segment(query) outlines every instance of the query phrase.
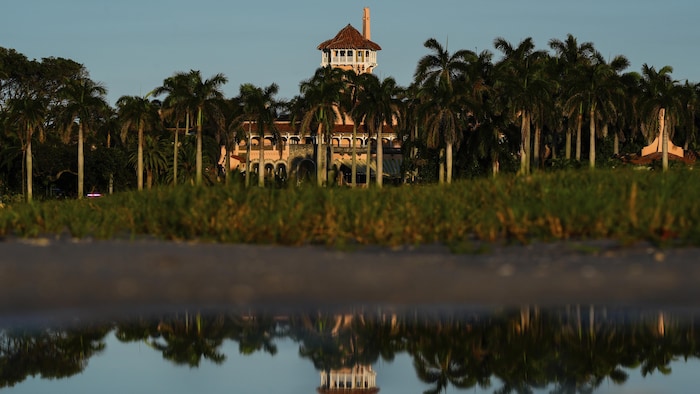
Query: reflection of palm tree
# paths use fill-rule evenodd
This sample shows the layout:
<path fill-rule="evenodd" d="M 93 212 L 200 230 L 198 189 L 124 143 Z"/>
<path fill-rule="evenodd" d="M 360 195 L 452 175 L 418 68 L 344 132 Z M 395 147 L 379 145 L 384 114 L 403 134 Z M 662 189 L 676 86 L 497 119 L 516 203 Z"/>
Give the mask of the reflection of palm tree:
<path fill-rule="evenodd" d="M 237 316 L 233 318 L 233 324 L 232 333 L 228 336 L 239 343 L 239 352 L 245 355 L 249 355 L 255 352 L 262 350 L 271 355 L 277 354 L 277 346 L 273 341 L 276 336 L 276 322 L 268 316 Z"/>
<path fill-rule="evenodd" d="M 409 349 L 414 358 L 414 367 L 420 380 L 435 386 L 425 393 L 438 393 L 446 390 L 449 385 L 459 388 L 470 388 L 478 385 L 484 388 L 490 385 L 487 351 L 483 348 L 483 335 L 473 322 L 468 322 L 458 318 L 449 317 L 435 322 L 433 326 L 424 326 L 412 331 Z"/>
<path fill-rule="evenodd" d="M 150 345 L 162 352 L 164 358 L 178 364 L 185 364 L 191 367 L 198 367 L 202 358 L 208 359 L 217 364 L 225 362 L 225 356 L 217 350 L 221 346 L 225 336 L 223 320 L 221 317 L 206 318 L 198 313 L 193 317 L 187 313 L 183 318 L 161 322 L 158 327 L 162 340 L 151 339 Z"/>
<path fill-rule="evenodd" d="M 0 387 L 10 387 L 24 380 L 29 376 L 40 375 L 44 378 L 49 379 L 65 378 L 82 372 L 86 367 L 90 358 L 105 350 L 104 338 L 109 331 L 109 327 L 97 325 L 86 328 L 56 331 L 49 329 L 30 334 L 23 332 L 19 333 L 4 331 L 0 335 Z"/>

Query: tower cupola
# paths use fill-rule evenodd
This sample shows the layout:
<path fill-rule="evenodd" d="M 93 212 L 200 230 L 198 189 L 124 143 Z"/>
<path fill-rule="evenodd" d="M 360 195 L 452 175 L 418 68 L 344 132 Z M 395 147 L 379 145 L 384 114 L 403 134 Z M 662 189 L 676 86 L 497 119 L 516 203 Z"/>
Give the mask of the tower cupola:
<path fill-rule="evenodd" d="M 321 67 L 330 66 L 345 69 L 352 69 L 359 73 L 371 73 L 373 69 L 377 66 L 377 51 L 382 50 L 379 45 L 370 40 L 371 35 L 370 28 L 370 17 L 369 8 L 364 8 L 363 19 L 363 30 L 362 34 L 350 24 L 339 31 L 334 38 L 325 41 L 318 45 L 317 49 L 322 51 Z"/>

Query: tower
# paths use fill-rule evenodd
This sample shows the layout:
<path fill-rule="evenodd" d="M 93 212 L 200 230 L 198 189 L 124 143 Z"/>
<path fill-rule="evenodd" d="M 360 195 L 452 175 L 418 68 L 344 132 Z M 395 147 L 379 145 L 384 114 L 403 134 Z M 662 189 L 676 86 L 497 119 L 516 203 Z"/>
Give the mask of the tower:
<path fill-rule="evenodd" d="M 339 31 L 334 38 L 325 41 L 318 45 L 318 49 L 322 51 L 321 67 L 329 66 L 341 68 L 347 70 L 353 69 L 357 73 L 371 73 L 377 65 L 377 51 L 381 50 L 382 47 L 370 40 L 371 36 L 370 13 L 369 8 L 364 8 L 363 13 L 362 26 L 363 30 L 362 34 L 350 24 Z"/>

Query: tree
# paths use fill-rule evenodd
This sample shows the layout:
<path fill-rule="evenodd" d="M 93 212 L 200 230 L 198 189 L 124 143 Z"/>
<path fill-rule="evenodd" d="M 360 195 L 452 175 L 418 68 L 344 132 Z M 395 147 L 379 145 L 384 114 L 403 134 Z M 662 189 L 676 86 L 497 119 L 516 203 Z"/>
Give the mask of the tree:
<path fill-rule="evenodd" d="M 521 120 L 520 167 L 520 174 L 528 174 L 530 170 L 530 130 L 533 113 L 538 105 L 551 94 L 551 86 L 543 76 L 542 71 L 543 63 L 538 60 L 545 58 L 546 53 L 542 51 L 535 51 L 533 39 L 529 37 L 521 41 L 516 48 L 503 38 L 497 38 L 494 42 L 495 48 L 502 52 L 504 57 L 496 66 L 495 70 L 497 74 L 495 87 L 500 94 L 500 98 L 511 111 L 514 116 L 519 116 Z"/>
<path fill-rule="evenodd" d="M 690 83 L 686 80 L 681 89 L 681 97 L 683 106 L 685 109 L 683 119 L 685 136 L 684 143 L 684 150 L 688 150 L 691 143 L 696 142 L 697 127 L 695 121 L 696 115 L 700 101 L 700 83 Z"/>
<path fill-rule="evenodd" d="M 423 45 L 433 52 L 424 56 L 419 61 L 414 76 L 414 81 L 419 84 L 426 86 L 435 86 L 443 84 L 452 92 L 454 81 L 460 78 L 468 70 L 469 62 L 476 58 L 475 52 L 467 50 L 460 50 L 450 55 L 447 49 L 442 47 L 436 39 L 430 38 Z"/>
<path fill-rule="evenodd" d="M 414 82 L 421 87 L 418 94 L 424 96 L 424 103 L 431 109 L 423 108 L 422 113 L 423 122 L 427 124 L 428 146 L 433 148 L 445 145 L 441 150 L 441 157 L 445 151 L 445 170 L 447 174 L 447 184 L 452 182 L 452 151 L 457 138 L 458 124 L 467 114 L 461 114 L 461 101 L 465 96 L 459 91 L 464 91 L 465 85 L 460 89 L 454 88 L 458 81 L 465 82 L 465 76 L 469 70 L 469 65 L 478 59 L 474 52 L 467 50 L 459 50 L 452 54 L 432 37 L 424 43 L 425 47 L 433 51 L 429 54 L 424 56 L 419 60 L 414 76 Z M 440 166 L 440 182 L 443 182 L 443 165 L 441 161 Z"/>
<path fill-rule="evenodd" d="M 426 146 L 433 149 L 440 148 L 440 157 L 444 157 L 444 165 L 446 177 L 442 175 L 443 164 L 441 159 L 440 166 L 440 184 L 446 180 L 448 184 L 452 181 L 453 146 L 460 140 L 460 135 L 465 128 L 465 117 L 462 95 L 448 89 L 446 85 L 442 84 L 434 86 L 425 86 L 419 93 L 423 98 L 419 111 L 421 122 L 425 131 Z"/>
<path fill-rule="evenodd" d="M 382 187 L 383 183 L 383 137 L 382 133 L 384 124 L 393 124 L 393 119 L 400 119 L 400 109 L 401 103 L 399 97 L 401 89 L 393 78 L 389 77 L 380 82 L 378 78 L 371 74 L 367 74 L 367 83 L 365 84 L 358 102 L 359 112 L 363 114 L 371 132 L 377 134 L 376 166 L 377 170 L 376 181 L 378 187 Z M 369 155 L 367 160 L 369 169 Z"/>
<path fill-rule="evenodd" d="M 86 134 L 93 130 L 93 127 L 100 118 L 102 113 L 108 108 L 105 98 L 107 91 L 103 85 L 95 82 L 85 76 L 84 78 L 68 81 L 65 86 L 61 89 L 60 94 L 63 100 L 63 105 L 60 110 L 61 114 L 60 130 L 63 137 L 64 142 L 68 142 L 76 122 L 78 131 L 78 199 L 83 198 L 84 180 L 84 139 Z"/>
<path fill-rule="evenodd" d="M 185 130 L 185 134 L 188 134 L 190 129 L 192 108 L 188 106 L 188 100 L 191 95 L 193 82 L 192 77 L 193 73 L 178 73 L 173 76 L 165 79 L 163 85 L 154 89 L 153 94 L 156 96 L 167 94 L 163 102 L 161 115 L 165 118 L 169 119 L 175 123 L 173 150 L 173 184 L 178 184 L 178 156 L 180 145 L 179 141 L 180 123 L 184 121 Z"/>
<path fill-rule="evenodd" d="M 355 187 L 357 182 L 357 135 L 358 125 L 362 123 L 364 116 L 359 110 L 358 104 L 361 93 L 365 86 L 364 86 L 369 74 L 364 73 L 358 74 L 352 69 L 346 71 L 345 77 L 347 81 L 347 85 L 342 98 L 341 107 L 343 112 L 349 114 L 352 120 L 353 126 L 352 143 L 351 147 L 352 151 L 351 164 L 351 187 Z M 367 179 L 369 179 L 369 156 L 367 159 Z"/>
<path fill-rule="evenodd" d="M 549 45 L 555 52 L 557 56 L 558 74 L 562 82 L 562 86 L 568 86 L 576 84 L 581 75 L 582 69 L 590 64 L 591 58 L 595 51 L 593 43 L 589 42 L 585 42 L 579 45 L 577 39 L 569 33 L 565 41 L 555 39 L 549 40 Z M 583 112 L 583 103 L 580 103 L 576 116 L 576 129 L 577 143 L 576 148 L 577 160 L 580 159 L 581 132 Z M 565 159 L 571 159 L 572 129 L 569 124 L 566 131 L 565 152 Z M 561 93 L 564 103 L 568 98 L 568 89 L 562 89 Z"/>
<path fill-rule="evenodd" d="M 126 140 L 129 131 L 136 128 L 138 134 L 137 151 L 137 186 L 138 190 L 143 190 L 143 180 L 144 170 L 143 159 L 144 133 L 152 130 L 156 128 L 160 118 L 157 105 L 146 97 L 132 96 L 122 96 L 117 100 L 118 114 L 122 124 L 121 133 L 122 142 Z"/>
<path fill-rule="evenodd" d="M 196 135 L 195 184 L 200 185 L 202 181 L 202 137 L 204 120 L 205 116 L 218 120 L 221 116 L 224 95 L 220 87 L 229 80 L 222 74 L 216 74 L 209 79 L 203 80 L 200 70 L 192 70 L 188 73 L 178 73 L 164 81 L 164 86 L 155 89 L 154 94 L 168 93 L 173 97 L 169 103 L 181 109 L 185 109 L 187 113 L 196 112 Z"/>
<path fill-rule="evenodd" d="M 670 77 L 674 69 L 670 66 L 664 66 L 658 72 L 653 66 L 649 66 L 645 63 L 642 67 L 642 78 L 641 83 L 642 87 L 641 110 L 649 123 L 657 125 L 658 135 L 662 137 L 662 166 L 664 171 L 668 171 L 668 146 L 672 125 L 676 123 L 680 114 L 684 110 L 681 99 L 682 95 L 682 89 L 675 80 Z M 659 122 L 654 122 L 657 118 Z"/>
<path fill-rule="evenodd" d="M 21 141 L 23 141 L 25 154 L 26 176 L 26 199 L 28 202 L 32 201 L 33 195 L 33 172 L 32 149 L 32 139 L 35 132 L 40 130 L 40 140 L 43 140 L 43 132 L 46 115 L 46 102 L 40 97 L 32 97 L 26 96 L 21 98 L 17 98 L 9 100 L 9 111 L 11 121 L 17 125 L 17 131 Z"/>
<path fill-rule="evenodd" d="M 240 88 L 240 99 L 242 103 L 244 116 L 249 121 L 249 126 L 255 121 L 259 138 L 258 187 L 264 187 L 265 156 L 264 151 L 265 129 L 267 128 L 273 135 L 273 139 L 279 141 L 279 134 L 275 126 L 275 121 L 280 104 L 274 97 L 280 88 L 274 83 L 263 89 L 250 84 L 243 84 Z M 248 168 L 247 167 L 246 185 L 249 184 Z M 250 142 L 249 137 L 248 146 Z"/>
<path fill-rule="evenodd" d="M 310 129 L 313 124 L 317 127 L 316 135 L 317 139 L 317 182 L 319 186 L 324 185 L 327 177 L 326 150 L 324 141 L 332 137 L 334 126 L 340 117 L 340 105 L 345 87 L 344 73 L 341 69 L 328 66 L 317 69 L 310 79 L 303 81 L 300 85 L 300 92 L 304 97 L 306 109 L 301 122 L 301 128 L 302 132 Z"/>
<path fill-rule="evenodd" d="M 570 85 L 566 107 L 571 109 L 578 108 L 587 108 L 589 115 L 589 168 L 595 168 L 595 154 L 596 122 L 600 116 L 605 121 L 616 114 L 616 103 L 619 97 L 624 95 L 624 86 L 618 73 L 629 66 L 629 62 L 624 56 L 618 55 L 608 64 L 599 52 L 594 52 L 590 59 L 590 64 L 580 67 L 580 74 L 578 79 Z"/>

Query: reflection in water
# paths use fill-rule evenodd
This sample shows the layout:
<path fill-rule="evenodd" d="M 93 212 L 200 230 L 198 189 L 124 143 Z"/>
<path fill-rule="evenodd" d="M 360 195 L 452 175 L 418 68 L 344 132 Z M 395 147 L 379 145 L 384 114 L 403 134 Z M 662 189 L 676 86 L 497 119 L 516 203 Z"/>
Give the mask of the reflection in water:
<path fill-rule="evenodd" d="M 318 312 L 279 316 L 256 315 L 232 313 L 187 313 L 119 322 L 92 323 L 81 327 L 44 328 L 30 331 L 11 328 L 0 330 L 0 387 L 14 386 L 32 376 L 48 379 L 66 378 L 81 373 L 88 365 L 88 361 L 105 350 L 106 337 L 111 332 L 120 343 L 145 343 L 150 351 L 160 353 L 166 362 L 198 369 L 204 360 L 223 367 L 228 359 L 221 346 L 227 341 L 235 342 L 241 355 L 262 353 L 274 356 L 278 351 L 276 341 L 287 339 L 297 344 L 300 358 L 311 363 L 321 376 L 318 391 L 323 393 L 335 391 L 372 393 L 378 391 L 376 371 L 371 367 L 378 362 L 391 362 L 398 354 L 410 357 L 416 378 L 426 384 L 425 394 L 445 392 L 450 387 L 458 389 L 477 388 L 496 393 L 525 393 L 541 389 L 554 393 L 592 393 L 607 381 L 606 387 L 625 384 L 633 372 L 645 377 L 653 373 L 670 375 L 672 361 L 699 357 L 695 317 L 691 314 L 618 310 L 600 307 L 571 306 L 563 308 L 542 310 L 536 307 L 497 310 L 486 313 L 469 312 L 441 314 L 411 313 L 370 313 L 334 314 Z"/>

